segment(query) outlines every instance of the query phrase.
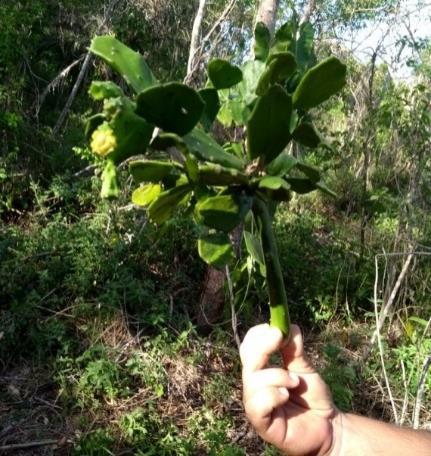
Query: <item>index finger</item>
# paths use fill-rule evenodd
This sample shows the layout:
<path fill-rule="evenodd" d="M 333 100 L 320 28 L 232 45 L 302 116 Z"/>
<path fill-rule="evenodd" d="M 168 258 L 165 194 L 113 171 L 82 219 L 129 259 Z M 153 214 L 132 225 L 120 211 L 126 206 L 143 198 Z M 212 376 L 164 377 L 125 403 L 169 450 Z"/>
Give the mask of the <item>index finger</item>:
<path fill-rule="evenodd" d="M 253 372 L 264 368 L 268 362 L 271 354 L 277 351 L 282 347 L 283 341 L 283 334 L 278 328 L 271 327 L 267 324 L 261 324 L 250 329 L 247 333 L 240 347 L 240 355 L 243 366 L 243 371 L 248 372 Z"/>

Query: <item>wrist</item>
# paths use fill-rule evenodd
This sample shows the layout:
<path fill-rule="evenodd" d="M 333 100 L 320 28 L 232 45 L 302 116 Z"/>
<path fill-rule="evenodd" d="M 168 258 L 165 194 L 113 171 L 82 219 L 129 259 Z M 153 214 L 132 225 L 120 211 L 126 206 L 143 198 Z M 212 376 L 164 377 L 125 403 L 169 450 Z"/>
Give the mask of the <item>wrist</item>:
<path fill-rule="evenodd" d="M 346 414 L 337 410 L 336 411 L 334 416 L 331 420 L 332 431 L 332 440 L 330 448 L 323 456 L 342 456 L 342 448 L 344 429 L 344 422 L 346 419 Z"/>

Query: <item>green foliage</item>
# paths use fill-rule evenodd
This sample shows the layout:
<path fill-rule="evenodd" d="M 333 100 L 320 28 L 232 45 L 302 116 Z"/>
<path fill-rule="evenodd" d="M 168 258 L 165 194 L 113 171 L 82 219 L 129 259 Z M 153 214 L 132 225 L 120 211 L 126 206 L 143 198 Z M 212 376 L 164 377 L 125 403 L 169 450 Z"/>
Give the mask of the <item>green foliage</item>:
<path fill-rule="evenodd" d="M 109 63 L 138 93 L 135 101 L 128 99 L 119 112 L 126 112 L 131 120 L 140 116 L 149 124 L 144 127 L 129 121 L 126 129 L 121 130 L 114 124 L 101 124 L 93 134 L 92 149 L 97 154 L 118 162 L 119 154 L 124 160 L 129 155 L 123 152 L 124 135 L 128 134 L 130 155 L 138 153 L 138 147 L 169 151 L 174 146 L 180 156 L 178 169 L 174 169 L 170 161 L 149 162 L 131 165 L 131 171 L 136 181 L 162 185 L 164 192 L 154 187 L 147 187 L 134 193 L 132 199 L 142 205 L 148 204 L 148 213 L 151 220 L 159 225 L 168 221 L 179 207 L 189 205 L 187 213 L 193 213 L 203 232 L 208 229 L 228 233 L 243 222 L 251 210 L 260 230 L 265 252 L 265 265 L 273 324 L 288 332 L 287 301 L 270 220 L 271 216 L 266 207 L 290 199 L 289 190 L 302 194 L 318 189 L 331 193 L 321 181 L 319 171 L 301 162 L 295 164 L 296 169 L 307 177 L 280 174 L 281 166 L 277 167 L 278 176 L 271 176 L 264 167 L 277 158 L 287 148 L 294 130 L 299 141 L 315 148 L 320 143 L 320 139 L 312 126 L 297 126 L 304 116 L 304 110 L 315 107 L 339 91 L 345 85 L 346 67 L 334 56 L 303 72 L 314 63 L 313 43 L 314 31 L 310 24 L 302 24 L 296 41 L 297 19 L 293 18 L 290 23 L 277 32 L 274 43 L 269 39 L 269 33 L 261 23 L 256 26 L 256 59 L 254 63 L 246 63 L 242 69 L 223 59 L 214 59 L 208 63 L 209 88 L 198 91 L 177 82 L 158 84 L 141 56 L 111 37 L 98 37 L 93 42 L 91 50 Z M 232 154 L 238 144 L 228 144 L 223 148 L 199 127 L 209 129 L 218 111 L 225 124 L 230 122 L 246 128 L 246 158 L 239 150 L 239 156 Z M 215 232 L 200 238 L 198 250 L 204 261 L 221 268 L 233 258 L 230 243 L 225 236 Z M 116 192 L 115 179 L 105 171 L 104 195 L 111 196 Z M 105 99 L 104 116 L 112 116 L 112 105 L 117 108 L 119 98 Z M 143 130 L 149 133 L 138 143 L 130 137 Z M 163 132 L 155 130 L 155 137 L 149 145 L 152 128 L 159 127 Z M 112 92 L 112 85 L 104 88 L 106 93 Z"/>
<path fill-rule="evenodd" d="M 151 71 L 145 61 L 140 54 L 133 51 L 115 38 L 111 36 L 100 36 L 93 39 L 90 47 L 90 51 L 104 60 L 112 67 L 121 74 L 128 84 L 138 93 L 155 84 L 156 81 Z"/>
<path fill-rule="evenodd" d="M 243 77 L 241 69 L 233 65 L 226 61 L 220 59 L 216 59 L 209 62 L 208 67 L 208 75 L 211 82 L 217 90 L 228 89 L 231 87 L 236 85 L 242 81 Z"/>
<path fill-rule="evenodd" d="M 340 348 L 337 345 L 327 344 L 323 350 L 327 365 L 323 371 L 322 375 L 325 381 L 329 386 L 331 390 L 335 404 L 341 411 L 350 411 L 352 408 L 352 400 L 357 380 L 357 375 L 354 368 L 343 356 Z"/>

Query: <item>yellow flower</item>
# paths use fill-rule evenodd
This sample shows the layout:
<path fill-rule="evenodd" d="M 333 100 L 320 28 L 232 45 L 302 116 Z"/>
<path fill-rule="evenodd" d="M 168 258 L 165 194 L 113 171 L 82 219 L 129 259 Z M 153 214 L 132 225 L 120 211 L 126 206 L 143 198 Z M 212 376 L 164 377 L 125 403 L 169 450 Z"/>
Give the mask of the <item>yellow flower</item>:
<path fill-rule="evenodd" d="M 94 153 L 100 156 L 104 157 L 114 151 L 117 146 L 117 141 L 114 132 L 110 126 L 105 123 L 93 132 L 91 139 L 91 148 Z"/>

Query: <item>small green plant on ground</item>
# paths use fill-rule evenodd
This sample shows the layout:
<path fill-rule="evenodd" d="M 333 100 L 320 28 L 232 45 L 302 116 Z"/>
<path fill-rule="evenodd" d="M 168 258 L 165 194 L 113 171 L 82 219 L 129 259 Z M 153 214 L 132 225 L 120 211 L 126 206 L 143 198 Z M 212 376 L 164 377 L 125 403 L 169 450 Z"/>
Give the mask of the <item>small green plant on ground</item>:
<path fill-rule="evenodd" d="M 269 298 L 271 323 L 288 336 L 290 322 L 287 300 L 273 227 L 273 217 L 280 202 L 289 201 L 292 192 L 303 194 L 317 189 L 332 194 L 323 181 L 319 170 L 288 153 L 287 147 L 294 142 L 309 148 L 316 148 L 325 142 L 312 124 L 309 110 L 316 107 L 341 90 L 345 83 L 346 67 L 333 56 L 317 64 L 313 48 L 314 29 L 309 22 L 298 25 L 295 18 L 277 30 L 273 41 L 267 28 L 259 22 L 255 31 L 255 60 L 247 61 L 241 68 L 218 58 L 208 63 L 208 84 L 198 91 L 178 82 L 159 83 L 141 56 L 111 36 L 99 36 L 93 40 L 90 50 L 122 75 L 135 94 L 131 99 L 113 82 L 93 81 L 89 93 L 97 101 L 103 101 L 103 111 L 91 117 L 87 125 L 87 133 L 98 162 L 104 165 L 101 195 L 107 199 L 119 196 L 118 168 L 126 159 L 135 182 L 140 185 L 133 193 L 132 202 L 148 208 L 149 219 L 159 225 L 171 219 L 177 210 L 194 216 L 199 232 L 198 253 L 207 263 L 220 269 L 233 262 L 235 257 L 229 233 L 240 225 L 245 225 L 245 245 L 265 276 Z M 216 118 L 227 128 L 235 127 L 239 133 L 233 140 L 221 146 L 210 132 Z M 131 158 L 148 152 L 152 158 L 138 159 Z"/>

